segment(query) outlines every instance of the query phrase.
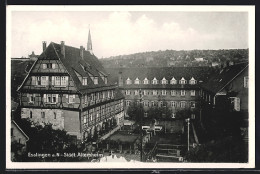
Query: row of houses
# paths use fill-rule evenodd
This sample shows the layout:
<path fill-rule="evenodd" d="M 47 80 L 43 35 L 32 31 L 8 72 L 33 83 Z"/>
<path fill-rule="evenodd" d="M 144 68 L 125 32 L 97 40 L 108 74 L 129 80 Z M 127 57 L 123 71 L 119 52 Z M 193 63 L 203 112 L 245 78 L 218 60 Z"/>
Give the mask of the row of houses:
<path fill-rule="evenodd" d="M 234 109 L 239 112 L 243 112 L 248 114 L 248 63 L 242 63 L 225 67 L 220 71 L 216 71 L 209 67 L 177 67 L 121 68 L 105 69 L 93 53 L 90 32 L 86 51 L 82 45 L 78 48 L 65 45 L 63 40 L 60 44 L 52 42 L 47 46 L 47 42 L 43 42 L 43 52 L 37 59 L 32 66 L 24 80 L 18 89 L 20 96 L 21 118 L 28 118 L 36 122 L 43 123 L 52 123 L 54 128 L 59 129 L 64 129 L 70 134 L 81 140 L 85 140 L 94 135 L 94 132 L 103 129 L 107 123 L 115 119 L 120 126 L 123 122 L 125 113 L 128 107 L 134 102 L 139 102 L 140 98 L 140 90 L 142 94 L 142 99 L 145 110 L 155 106 L 161 107 L 165 106 L 171 109 L 175 113 L 180 110 L 187 109 L 195 110 L 200 109 L 202 100 L 209 103 L 213 108 L 218 104 L 220 96 L 228 96 Z"/>

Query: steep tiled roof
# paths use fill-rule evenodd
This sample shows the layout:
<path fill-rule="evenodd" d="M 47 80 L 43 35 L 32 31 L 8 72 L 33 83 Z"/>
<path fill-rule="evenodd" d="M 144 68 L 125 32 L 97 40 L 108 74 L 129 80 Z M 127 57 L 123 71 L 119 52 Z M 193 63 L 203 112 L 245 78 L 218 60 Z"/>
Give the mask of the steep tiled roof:
<path fill-rule="evenodd" d="M 193 77 L 197 82 L 201 81 L 205 81 L 209 78 L 211 73 L 212 73 L 212 69 L 208 67 L 154 67 L 147 67 L 149 68 L 143 67 L 145 68 L 108 68 L 107 71 L 110 75 L 110 81 L 114 83 L 118 83 L 118 80 L 119 72 L 122 72 L 122 76 L 124 84 L 124 88 L 152 88 L 172 88 L 173 85 L 170 84 L 170 80 L 174 77 L 178 82 L 174 87 L 176 88 L 180 87 L 181 89 L 184 85 L 179 84 L 179 80 L 183 77 L 187 80 L 187 84 L 184 84 L 185 88 L 193 88 L 197 86 L 198 85 L 189 85 L 189 80 Z M 133 84 L 134 81 L 137 77 L 142 81 L 146 78 L 150 81 L 148 85 L 143 84 L 137 85 Z M 154 77 L 157 79 L 159 84 L 155 85 L 151 84 L 151 82 L 154 78 Z M 132 81 L 132 85 L 126 85 L 125 82 L 129 77 Z M 160 84 L 164 77 L 167 81 L 168 79 L 168 84 L 164 85 Z"/>
<path fill-rule="evenodd" d="M 229 83 L 239 74 L 243 71 L 246 70 L 248 70 L 248 62 L 244 63 L 241 63 L 234 65 L 226 67 L 220 71 L 214 74 L 206 83 L 201 85 L 201 87 L 205 90 L 206 90 L 215 94 L 225 87 L 228 83 Z"/>
<path fill-rule="evenodd" d="M 45 59 L 57 59 L 61 60 L 61 61 L 66 68 L 68 72 L 71 76 L 76 86 L 77 90 L 78 90 L 83 93 L 88 93 L 86 92 L 92 91 L 101 90 L 105 88 L 108 89 L 113 88 L 115 85 L 109 82 L 109 79 L 107 84 L 105 84 L 100 75 L 100 73 L 103 74 L 107 75 L 106 71 L 95 55 L 90 54 L 90 52 L 84 50 L 83 53 L 83 58 L 81 58 L 80 53 L 80 49 L 75 47 L 67 46 L 65 44 L 65 55 L 64 57 L 61 53 L 61 45 L 53 42 L 51 42 L 44 52 L 39 56 L 38 60 Z M 79 74 L 83 77 L 88 77 L 88 85 L 84 86 L 82 84 L 78 78 L 76 74 L 77 73 Z M 89 75 L 92 74 L 93 76 L 98 77 L 98 84 L 94 84 Z M 84 66 L 86 70 L 84 70 L 82 66 Z"/>

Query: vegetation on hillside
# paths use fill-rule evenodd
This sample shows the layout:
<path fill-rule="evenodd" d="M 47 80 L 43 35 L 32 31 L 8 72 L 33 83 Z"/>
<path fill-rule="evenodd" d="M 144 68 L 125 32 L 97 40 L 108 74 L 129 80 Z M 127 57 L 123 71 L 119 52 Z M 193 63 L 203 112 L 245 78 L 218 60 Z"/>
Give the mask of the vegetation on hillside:
<path fill-rule="evenodd" d="M 123 55 L 115 56 L 107 58 L 100 59 L 104 67 L 108 68 L 117 67 L 140 67 L 144 66 L 153 67 L 179 66 L 211 66 L 212 62 L 223 63 L 228 60 L 236 63 L 246 61 L 248 60 L 248 49 L 231 49 L 227 50 L 182 50 L 178 51 L 174 50 L 156 51 L 152 51 L 148 52 L 138 53 L 127 55 Z M 203 58 L 204 60 L 203 62 L 199 62 L 195 61 L 195 58 Z"/>

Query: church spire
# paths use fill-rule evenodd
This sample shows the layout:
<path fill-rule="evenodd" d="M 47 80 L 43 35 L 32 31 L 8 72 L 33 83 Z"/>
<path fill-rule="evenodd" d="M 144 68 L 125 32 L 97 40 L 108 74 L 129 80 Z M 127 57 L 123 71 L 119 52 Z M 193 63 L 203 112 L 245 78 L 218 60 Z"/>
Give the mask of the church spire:
<path fill-rule="evenodd" d="M 91 37 L 90 30 L 89 28 L 88 38 L 87 47 L 87 51 L 88 51 L 92 54 L 93 54 L 92 45 Z"/>

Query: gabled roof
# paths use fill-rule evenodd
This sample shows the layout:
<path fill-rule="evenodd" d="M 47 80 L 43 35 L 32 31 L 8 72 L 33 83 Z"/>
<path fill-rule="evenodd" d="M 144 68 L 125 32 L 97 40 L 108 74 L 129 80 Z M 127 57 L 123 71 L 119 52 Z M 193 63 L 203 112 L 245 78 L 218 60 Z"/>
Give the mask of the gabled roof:
<path fill-rule="evenodd" d="M 45 50 L 39 57 L 37 61 L 47 59 L 53 59 L 60 60 L 65 67 L 69 74 L 72 78 L 76 88 L 79 92 L 83 93 L 87 93 L 91 91 L 95 91 L 95 89 L 100 90 L 104 88 L 109 89 L 113 87 L 115 87 L 115 85 L 109 82 L 109 79 L 106 85 L 105 83 L 101 77 L 101 74 L 106 75 L 107 73 L 106 71 L 95 55 L 90 53 L 89 51 L 83 50 L 83 59 L 80 55 L 80 49 L 75 47 L 67 46 L 65 44 L 65 56 L 62 55 L 61 50 L 61 45 L 53 42 L 51 42 Z M 89 78 L 88 83 L 86 86 L 81 83 L 76 74 L 77 73 L 83 77 L 87 77 Z M 96 86 L 94 83 L 90 78 L 90 74 L 91 75 L 95 77 L 98 77 L 98 83 Z"/>
<path fill-rule="evenodd" d="M 203 88 L 203 89 L 215 94 L 222 90 L 223 88 L 235 79 L 235 77 L 245 70 L 247 69 L 248 71 L 248 62 L 244 63 L 241 63 L 226 67 L 220 71 L 216 73 L 205 83 L 200 86 Z"/>
<path fill-rule="evenodd" d="M 28 142 L 29 138 L 28 136 L 21 128 L 13 119 L 12 121 L 14 124 L 18 129 L 18 131 L 19 129 L 21 133 L 26 137 L 26 138 Z"/>

